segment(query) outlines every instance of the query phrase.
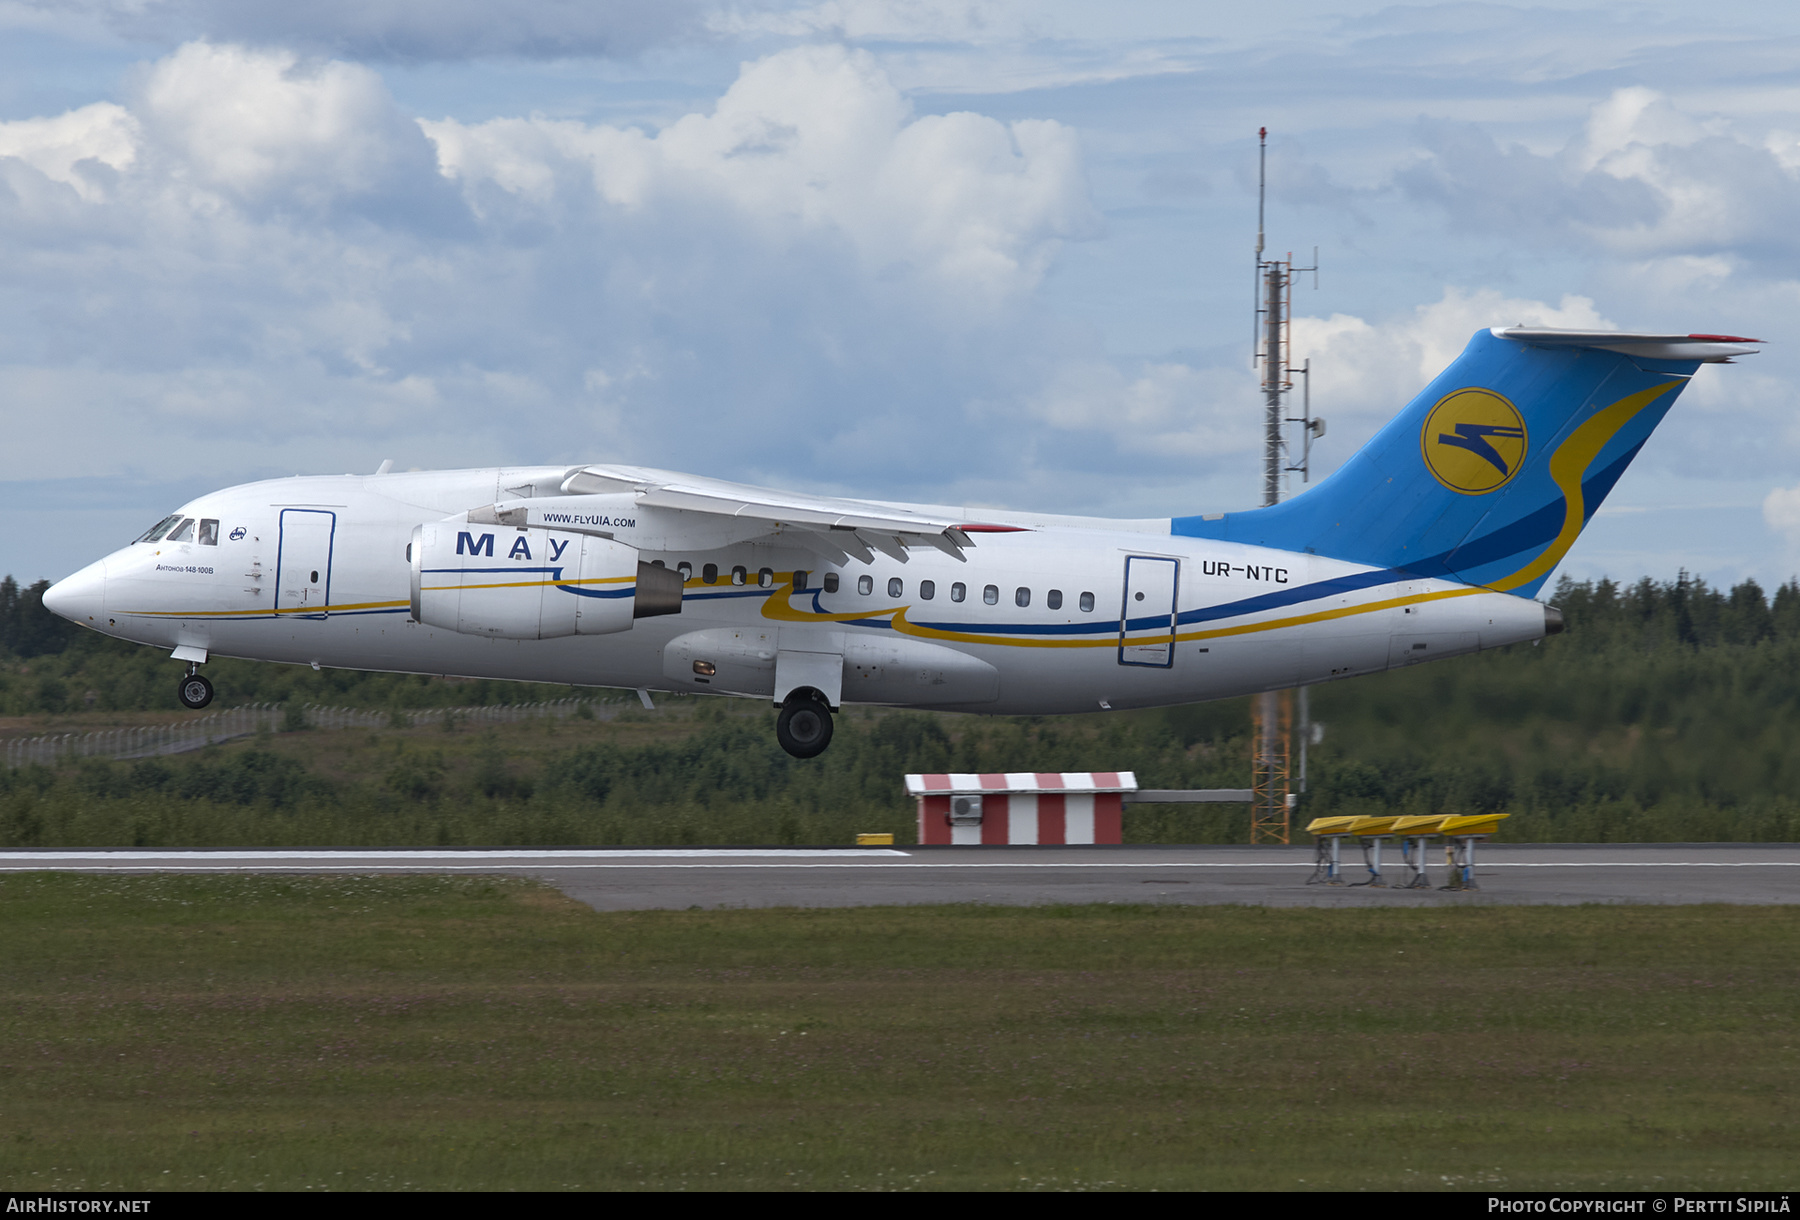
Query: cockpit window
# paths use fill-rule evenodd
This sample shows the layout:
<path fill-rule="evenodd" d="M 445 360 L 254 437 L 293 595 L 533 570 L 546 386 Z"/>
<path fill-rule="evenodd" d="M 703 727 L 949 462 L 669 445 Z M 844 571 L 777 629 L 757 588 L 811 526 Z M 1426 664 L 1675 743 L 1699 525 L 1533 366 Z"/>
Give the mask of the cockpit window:
<path fill-rule="evenodd" d="M 168 534 L 165 540 L 169 542 L 181 542 L 192 541 L 194 519 L 184 519 L 181 524 Z"/>
<path fill-rule="evenodd" d="M 168 516 L 159 521 L 137 540 L 141 542 L 154 542 L 161 538 L 162 534 L 183 518 L 179 512 Z"/>
<path fill-rule="evenodd" d="M 201 519 L 197 535 L 197 541 L 200 545 L 213 546 L 218 545 L 219 529 L 219 519 Z"/>

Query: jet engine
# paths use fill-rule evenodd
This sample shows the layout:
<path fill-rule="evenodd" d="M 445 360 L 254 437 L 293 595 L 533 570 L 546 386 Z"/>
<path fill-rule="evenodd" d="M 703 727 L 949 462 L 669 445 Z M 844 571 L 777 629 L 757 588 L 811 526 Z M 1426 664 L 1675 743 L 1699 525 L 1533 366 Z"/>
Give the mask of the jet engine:
<path fill-rule="evenodd" d="M 636 618 L 680 613 L 684 581 L 677 571 L 641 561 L 637 549 L 608 538 L 550 530 L 481 525 L 452 520 L 418 526 L 410 548 L 412 617 L 420 623 L 466 634 L 512 639 L 538 639 L 629 631 Z"/>

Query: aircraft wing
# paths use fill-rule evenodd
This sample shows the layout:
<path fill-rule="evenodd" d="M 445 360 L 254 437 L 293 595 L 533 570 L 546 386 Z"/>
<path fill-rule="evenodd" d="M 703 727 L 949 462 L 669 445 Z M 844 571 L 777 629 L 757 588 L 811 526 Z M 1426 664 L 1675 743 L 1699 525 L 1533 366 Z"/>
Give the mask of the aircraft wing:
<path fill-rule="evenodd" d="M 570 470 L 561 489 L 570 496 L 629 493 L 641 507 L 673 510 L 765 524 L 769 531 L 786 533 L 825 553 L 843 553 L 869 563 L 876 550 L 905 563 L 908 548 L 928 546 L 962 560 L 964 549 L 973 546 L 972 533 L 1014 532 L 1022 526 L 962 521 L 884 504 L 784 491 L 641 468 L 614 466 L 588 466 Z"/>

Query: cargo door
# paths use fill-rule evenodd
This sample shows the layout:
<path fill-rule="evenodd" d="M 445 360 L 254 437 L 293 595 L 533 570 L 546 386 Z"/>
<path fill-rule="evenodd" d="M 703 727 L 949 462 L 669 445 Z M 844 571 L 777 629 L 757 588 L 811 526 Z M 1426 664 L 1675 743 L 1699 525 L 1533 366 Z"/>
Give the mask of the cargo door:
<path fill-rule="evenodd" d="M 304 617 L 324 617 L 329 601 L 331 569 L 335 528 L 335 513 L 327 510 L 285 509 L 280 512 L 280 529 L 275 606 L 277 610 Z"/>
<path fill-rule="evenodd" d="M 1118 659 L 1121 665 L 1169 668 L 1173 664 L 1177 606 L 1179 561 L 1173 558 L 1128 556 L 1126 560 Z"/>

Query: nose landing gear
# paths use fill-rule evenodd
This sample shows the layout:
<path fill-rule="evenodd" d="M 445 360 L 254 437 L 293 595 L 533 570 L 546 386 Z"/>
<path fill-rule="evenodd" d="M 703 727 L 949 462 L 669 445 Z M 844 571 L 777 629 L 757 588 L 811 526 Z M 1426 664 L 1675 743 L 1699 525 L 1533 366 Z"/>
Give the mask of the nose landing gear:
<path fill-rule="evenodd" d="M 200 710 L 209 705 L 214 696 L 214 688 L 208 679 L 198 673 L 197 665 L 190 663 L 188 673 L 180 681 L 178 687 L 178 700 L 190 710 Z"/>
<path fill-rule="evenodd" d="M 783 705 L 776 724 L 777 739 L 782 748 L 793 757 L 805 759 L 817 756 L 827 748 L 833 735 L 833 721 L 829 705 L 813 691 L 804 690 L 793 693 Z"/>

